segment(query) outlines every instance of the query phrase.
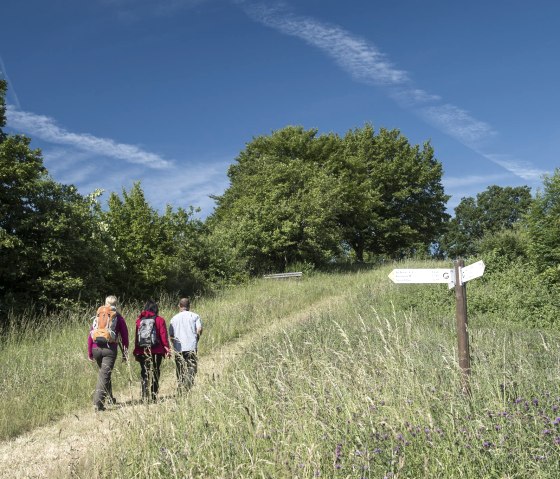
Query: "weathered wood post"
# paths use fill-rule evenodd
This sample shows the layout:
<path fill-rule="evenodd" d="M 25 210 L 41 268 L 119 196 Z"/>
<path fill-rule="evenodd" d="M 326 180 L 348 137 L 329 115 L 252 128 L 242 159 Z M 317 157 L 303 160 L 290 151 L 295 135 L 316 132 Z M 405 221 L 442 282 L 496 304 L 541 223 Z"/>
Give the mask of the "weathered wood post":
<path fill-rule="evenodd" d="M 456 323 L 458 342 L 458 358 L 461 371 L 461 385 L 463 393 L 470 395 L 470 376 L 471 372 L 470 359 L 470 352 L 468 330 L 467 309 L 466 282 L 463 281 L 461 272 L 464 265 L 463 259 L 454 261 L 455 283 L 456 309 Z"/>

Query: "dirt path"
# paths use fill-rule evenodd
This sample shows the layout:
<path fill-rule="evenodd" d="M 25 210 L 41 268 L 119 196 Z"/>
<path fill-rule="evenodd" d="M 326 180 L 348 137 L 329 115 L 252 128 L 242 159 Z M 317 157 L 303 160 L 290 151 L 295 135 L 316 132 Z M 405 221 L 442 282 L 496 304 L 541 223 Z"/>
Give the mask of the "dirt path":
<path fill-rule="evenodd" d="M 131 371 L 133 381 L 130 387 L 119 391 L 118 397 L 121 404 L 102 413 L 96 413 L 91 410 L 78 411 L 63 418 L 52 425 L 41 427 L 9 441 L 0 442 L 0 478 L 21 479 L 80 477 L 77 471 L 87 470 L 88 460 L 88 451 L 95 445 L 118 439 L 117 432 L 126 433 L 126 425 L 145 405 L 138 403 L 139 393 L 139 383 L 137 367 L 133 363 Z M 196 388 L 201 388 L 215 377 L 219 377 L 235 357 L 243 352 L 246 347 L 259 338 L 290 328 L 312 317 L 315 312 L 326 310 L 340 299 L 331 297 L 319 301 L 302 312 L 293 314 L 273 323 L 265 329 L 254 332 L 210 354 L 200 358 Z M 162 379 L 159 395 L 171 401 L 176 385 L 174 376 L 167 374 Z M 157 415 L 158 404 L 148 406 Z"/>

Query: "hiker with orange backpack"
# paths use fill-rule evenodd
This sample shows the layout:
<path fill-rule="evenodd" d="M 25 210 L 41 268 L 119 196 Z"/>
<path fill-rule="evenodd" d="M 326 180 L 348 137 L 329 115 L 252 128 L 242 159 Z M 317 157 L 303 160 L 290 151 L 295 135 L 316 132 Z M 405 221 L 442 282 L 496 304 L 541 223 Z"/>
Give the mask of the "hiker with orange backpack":
<path fill-rule="evenodd" d="M 141 387 L 142 399 L 145 401 L 155 401 L 159 390 L 160 367 L 163 358 L 170 356 L 170 348 L 167 335 L 167 329 L 165 319 L 158 315 L 158 304 L 152 300 L 148 300 L 136 321 L 135 348 L 133 352 L 136 360 L 140 363 L 141 371 Z"/>
<path fill-rule="evenodd" d="M 127 360 L 129 343 L 128 332 L 125 320 L 117 310 L 117 298 L 110 294 L 105 301 L 105 305 L 99 307 L 88 337 L 88 357 L 91 361 L 95 360 L 99 368 L 98 379 L 93 398 L 94 407 L 96 411 L 105 411 L 105 401 L 107 397 L 110 403 L 116 403 L 112 390 L 111 374 L 117 358 L 117 344 L 120 344 L 123 355 L 123 360 Z"/>

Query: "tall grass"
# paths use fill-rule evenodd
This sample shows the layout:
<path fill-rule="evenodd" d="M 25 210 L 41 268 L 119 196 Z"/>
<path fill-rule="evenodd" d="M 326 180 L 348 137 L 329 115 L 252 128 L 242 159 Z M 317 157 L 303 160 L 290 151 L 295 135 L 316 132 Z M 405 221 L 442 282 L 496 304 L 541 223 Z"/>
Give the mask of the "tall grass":
<path fill-rule="evenodd" d="M 95 307 L 85 310 L 72 310 L 49 316 L 24 316 L 11 321 L 12 325 L 5 335 L 3 346 L 0 350 L 0 401 L 3 406 L 0 410 L 0 439 L 15 436 L 23 432 L 48 423 L 71 412 L 91 406 L 91 400 L 97 377 L 97 365 L 87 360 L 87 337 Z M 204 340 L 200 343 L 202 355 L 242 336 L 248 332 L 265 326 L 283 314 L 300 309 L 321 297 L 333 294 L 337 287 L 335 279 L 323 281 L 319 287 L 307 281 L 284 283 L 260 282 L 226 291 L 211 299 L 195 301 L 193 307 L 203 318 L 205 325 Z M 113 373 L 113 383 L 117 397 L 119 389 L 127 389 L 132 381 L 139 392 L 138 366 L 132 361 L 125 365 L 119 360 Z M 134 330 L 135 320 L 140 310 L 141 305 L 128 305 L 121 311 L 127 322 L 132 349 L 134 345 Z M 168 322 L 177 311 L 178 298 L 165 297 L 160 300 L 160 313 Z M 174 366 L 164 362 L 164 374 L 171 374 Z"/>
<path fill-rule="evenodd" d="M 556 332 L 516 331 L 471 325 L 473 359 L 472 398 L 460 393 L 460 373 L 457 366 L 453 307 L 439 308 L 450 294 L 440 285 L 423 288 L 439 288 L 432 303 L 423 301 L 411 306 L 417 287 L 387 285 L 386 270 L 340 281 L 338 292 L 345 296 L 309 314 L 307 320 L 289 325 L 284 331 L 253 344 L 242 357 L 231 362 L 223 379 L 199 384 L 188 397 L 138 412 L 110 458 L 96 457 L 94 471 L 101 476 L 110 472 L 113 477 L 199 477 L 224 478 L 257 477 L 301 478 L 318 477 L 557 477 L 560 460 L 559 336 Z"/>

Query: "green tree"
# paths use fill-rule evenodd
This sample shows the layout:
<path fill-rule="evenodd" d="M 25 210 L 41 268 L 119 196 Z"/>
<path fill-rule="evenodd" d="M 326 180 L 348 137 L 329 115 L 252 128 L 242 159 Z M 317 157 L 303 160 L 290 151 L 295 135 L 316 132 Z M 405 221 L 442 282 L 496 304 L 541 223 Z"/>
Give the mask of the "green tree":
<path fill-rule="evenodd" d="M 52 307 L 81 299 L 90 299 L 95 293 L 99 278 L 97 258 L 100 244 L 95 237 L 96 227 L 92 205 L 93 198 L 83 198 L 74 187 L 60 184 L 52 180 L 44 166 L 40 150 L 30 148 L 30 139 L 20 135 L 7 135 L 0 128 L 0 296 L 2 303 L 1 309 L 24 308 L 32 305 Z M 0 126 L 6 125 L 4 97 L 6 90 L 6 82 L 0 82 Z"/>
<path fill-rule="evenodd" d="M 462 198 L 460 203 L 455 209 L 455 216 L 449 221 L 446 233 L 442 236 L 440 245 L 443 252 L 449 257 L 467 257 L 480 253 L 481 242 L 486 236 L 494 235 L 503 230 L 510 230 L 521 221 L 531 206 L 532 200 L 529 186 L 509 187 L 502 187 L 494 185 L 487 188 L 484 192 L 477 194 L 476 199 L 471 197 Z M 492 244 L 492 239 L 487 241 Z"/>
<path fill-rule="evenodd" d="M 213 231 L 213 238 L 231 252 L 227 261 L 230 267 L 237 266 L 252 273 L 285 269 L 288 265 L 298 262 L 321 264 L 329 260 L 339 250 L 340 236 L 336 226 L 336 215 L 339 205 L 325 165 L 338 148 L 337 139 L 334 135 L 317 136 L 317 131 L 290 126 L 275 132 L 270 136 L 261 136 L 254 139 L 238 157 L 236 163 L 229 168 L 230 186 L 221 197 L 216 197 L 217 207 L 209 222 Z"/>
<path fill-rule="evenodd" d="M 353 250 L 358 261 L 363 261 L 365 253 L 398 257 L 425 251 L 436 238 L 448 216 L 445 212 L 445 204 L 448 199 L 441 184 L 442 166 L 434 157 L 434 150 L 428 142 L 422 148 L 409 142 L 398 130 L 381 129 L 377 135 L 370 124 L 362 128 L 349 131 L 342 140 L 342 153 L 332 158 L 331 172 L 336 181 L 338 196 L 341 202 L 338 218 L 344 240 Z"/>
<path fill-rule="evenodd" d="M 545 177 L 543 183 L 544 187 L 542 191 L 538 191 L 527 216 L 528 234 L 530 239 L 529 246 L 529 254 L 539 274 L 545 279 L 548 284 L 560 285 L 560 169 L 556 169 L 553 175 Z"/>
<path fill-rule="evenodd" d="M 148 296 L 154 296 L 163 292 L 188 294 L 192 294 L 204 289 L 206 282 L 205 274 L 201 268 L 205 260 L 205 251 L 202 246 L 202 222 L 192 219 L 193 210 L 188 211 L 181 209 L 174 211 L 169 205 L 162 216 L 148 204 L 139 181 L 128 192 L 123 189 L 122 198 L 113 192 L 108 201 L 108 209 L 104 216 L 107 233 L 108 255 L 110 262 L 108 273 L 109 282 L 114 290 L 126 297 L 144 299 Z"/>

